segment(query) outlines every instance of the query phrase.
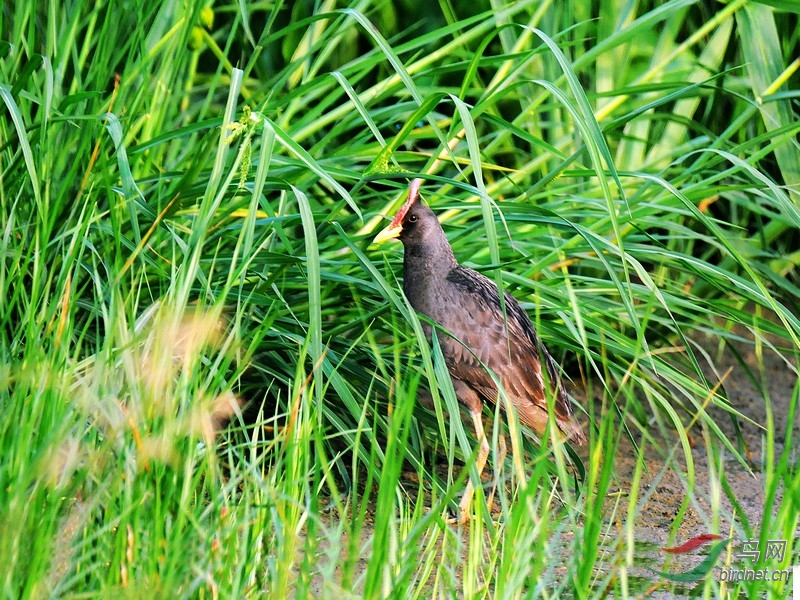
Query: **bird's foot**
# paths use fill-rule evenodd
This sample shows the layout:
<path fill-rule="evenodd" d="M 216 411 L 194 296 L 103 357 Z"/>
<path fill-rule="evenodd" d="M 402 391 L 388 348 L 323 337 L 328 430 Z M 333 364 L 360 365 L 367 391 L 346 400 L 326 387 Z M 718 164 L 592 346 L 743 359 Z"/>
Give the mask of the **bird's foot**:
<path fill-rule="evenodd" d="M 472 502 L 475 490 L 471 481 L 469 481 L 459 504 L 459 511 L 457 519 L 453 519 L 453 522 L 463 524 L 469 523 L 471 516 L 471 512 Z"/>
<path fill-rule="evenodd" d="M 461 525 L 465 525 L 469 523 L 472 515 L 468 509 L 466 511 L 460 507 L 459 511 L 457 516 L 452 516 L 447 518 L 445 522 L 449 525 L 454 526 Z"/>
<path fill-rule="evenodd" d="M 470 523 L 474 515 L 472 514 L 471 507 L 471 502 L 465 502 L 466 496 L 465 496 L 460 503 L 459 508 L 458 515 L 447 518 L 446 523 L 451 526 L 466 525 Z M 490 520 L 493 524 L 498 525 L 503 521 L 502 517 L 494 514 L 490 516 Z"/>

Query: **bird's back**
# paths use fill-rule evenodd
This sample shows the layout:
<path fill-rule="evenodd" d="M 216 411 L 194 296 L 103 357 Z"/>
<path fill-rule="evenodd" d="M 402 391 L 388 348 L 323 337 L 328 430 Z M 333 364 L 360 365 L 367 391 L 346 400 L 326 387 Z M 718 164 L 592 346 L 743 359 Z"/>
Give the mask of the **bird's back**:
<path fill-rule="evenodd" d="M 480 273 L 462 266 L 457 266 L 450 271 L 437 294 L 442 298 L 431 298 L 429 304 L 446 308 L 438 310 L 427 310 L 430 306 L 416 307 L 453 335 L 439 333 L 438 338 L 451 376 L 462 381 L 487 400 L 496 403 L 498 395 L 497 387 L 487 368 L 498 377 L 521 422 L 541 433 L 548 423 L 546 384 L 552 392 L 556 421 L 560 429 L 576 442 L 582 442 L 583 434 L 571 418 L 572 412 L 555 363 L 538 339 L 533 325 L 524 310 L 510 294 L 504 292 L 502 305 L 496 284 Z M 546 375 L 542 368 L 542 362 L 546 365 Z"/>

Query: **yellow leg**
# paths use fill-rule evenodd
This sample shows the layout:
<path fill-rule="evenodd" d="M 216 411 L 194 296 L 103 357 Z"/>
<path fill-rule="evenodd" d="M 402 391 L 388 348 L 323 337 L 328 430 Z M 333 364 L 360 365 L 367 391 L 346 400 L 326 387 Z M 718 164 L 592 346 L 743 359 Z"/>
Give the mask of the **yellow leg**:
<path fill-rule="evenodd" d="M 476 461 L 476 466 L 478 474 L 478 482 L 480 482 L 480 478 L 485 467 L 490 451 L 490 449 L 483 427 L 481 406 L 470 406 L 470 413 L 479 445 L 479 449 Z M 465 491 L 459 506 L 459 515 L 461 523 L 467 523 L 470 519 L 470 511 L 475 488 L 471 477 L 470 476 Z"/>
<path fill-rule="evenodd" d="M 498 472 L 502 472 L 502 468 L 507 454 L 507 448 L 505 436 L 501 431 L 499 436 L 498 445 L 498 450 L 499 454 L 495 466 L 495 476 L 493 485 L 487 503 L 490 508 L 493 507 L 494 497 L 497 490 L 498 480 Z"/>

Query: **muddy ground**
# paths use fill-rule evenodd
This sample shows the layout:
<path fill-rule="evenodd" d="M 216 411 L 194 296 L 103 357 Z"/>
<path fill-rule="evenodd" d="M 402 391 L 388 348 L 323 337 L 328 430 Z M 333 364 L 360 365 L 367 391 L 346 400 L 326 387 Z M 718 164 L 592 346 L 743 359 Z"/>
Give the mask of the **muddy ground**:
<path fill-rule="evenodd" d="M 694 552 L 670 557 L 660 548 L 677 546 L 696 536 L 713 532 L 735 539 L 730 547 L 729 568 L 739 569 L 753 566 L 750 561 L 736 556 L 743 549 L 742 542 L 759 537 L 764 512 L 774 513 L 782 497 L 773 498 L 771 507 L 765 507 L 766 433 L 762 425 L 767 422 L 767 407 L 762 390 L 766 390 L 771 405 L 776 434 L 775 461 L 783 451 L 789 405 L 798 390 L 798 359 L 785 352 L 781 355 L 765 347 L 759 353 L 752 343 L 741 341 L 719 354 L 717 339 L 695 335 L 693 341 L 711 357 L 713 365 L 701 365 L 711 381 L 721 381 L 731 406 L 751 420 L 737 419 L 739 433 L 733 419 L 721 409 L 710 407 L 708 411 L 735 448 L 743 446 L 746 464 L 742 463 L 712 438 L 714 445 L 719 448 L 716 468 L 710 469 L 706 442 L 700 429 L 695 427 L 689 435 L 696 475 L 694 489 L 687 489 L 683 454 L 675 436 L 655 435 L 662 447 L 648 446 L 644 451 L 646 470 L 642 479 L 639 510 L 634 516 L 635 563 L 643 567 L 632 569 L 650 598 L 673 598 L 674 594 L 661 591 L 665 583 L 644 567 L 672 573 L 687 571 L 699 564 L 713 544 L 706 545 Z M 637 453 L 626 440 L 621 446 L 615 464 L 617 487 L 622 494 L 634 475 Z M 609 501 L 609 515 L 622 524 L 626 521 L 626 501 L 612 507 Z M 793 426 L 793 464 L 798 465 L 800 422 L 796 417 Z M 720 461 L 722 472 L 739 507 L 735 508 L 713 473 L 718 474 Z M 722 554 L 712 575 L 719 578 L 718 569 L 725 564 L 726 554 Z M 688 496 L 690 504 L 677 522 L 682 505 Z M 681 590 L 690 596 L 694 584 L 686 584 Z M 671 458 L 664 453 L 675 448 Z"/>

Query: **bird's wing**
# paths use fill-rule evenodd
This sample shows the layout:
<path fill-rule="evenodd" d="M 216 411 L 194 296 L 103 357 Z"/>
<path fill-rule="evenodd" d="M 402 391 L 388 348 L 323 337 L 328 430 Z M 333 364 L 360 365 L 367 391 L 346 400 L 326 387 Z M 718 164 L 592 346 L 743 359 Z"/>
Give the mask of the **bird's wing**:
<path fill-rule="evenodd" d="M 545 363 L 550 387 L 555 393 L 555 415 L 560 428 L 572 437 L 576 437 L 571 418 L 570 404 L 562 385 L 557 366 L 537 337 L 534 327 L 524 310 L 510 294 L 504 293 L 505 315 L 501 309 L 498 290 L 494 282 L 473 270 L 458 266 L 447 277 L 448 284 L 447 293 L 458 308 L 436 320 L 457 339 L 439 335 L 439 339 L 452 376 L 465 382 L 491 401 L 497 401 L 497 390 L 484 365 L 498 376 L 507 394 L 516 407 L 521 421 L 539 431 L 543 430 L 547 421 L 547 404 L 541 363 Z"/>

